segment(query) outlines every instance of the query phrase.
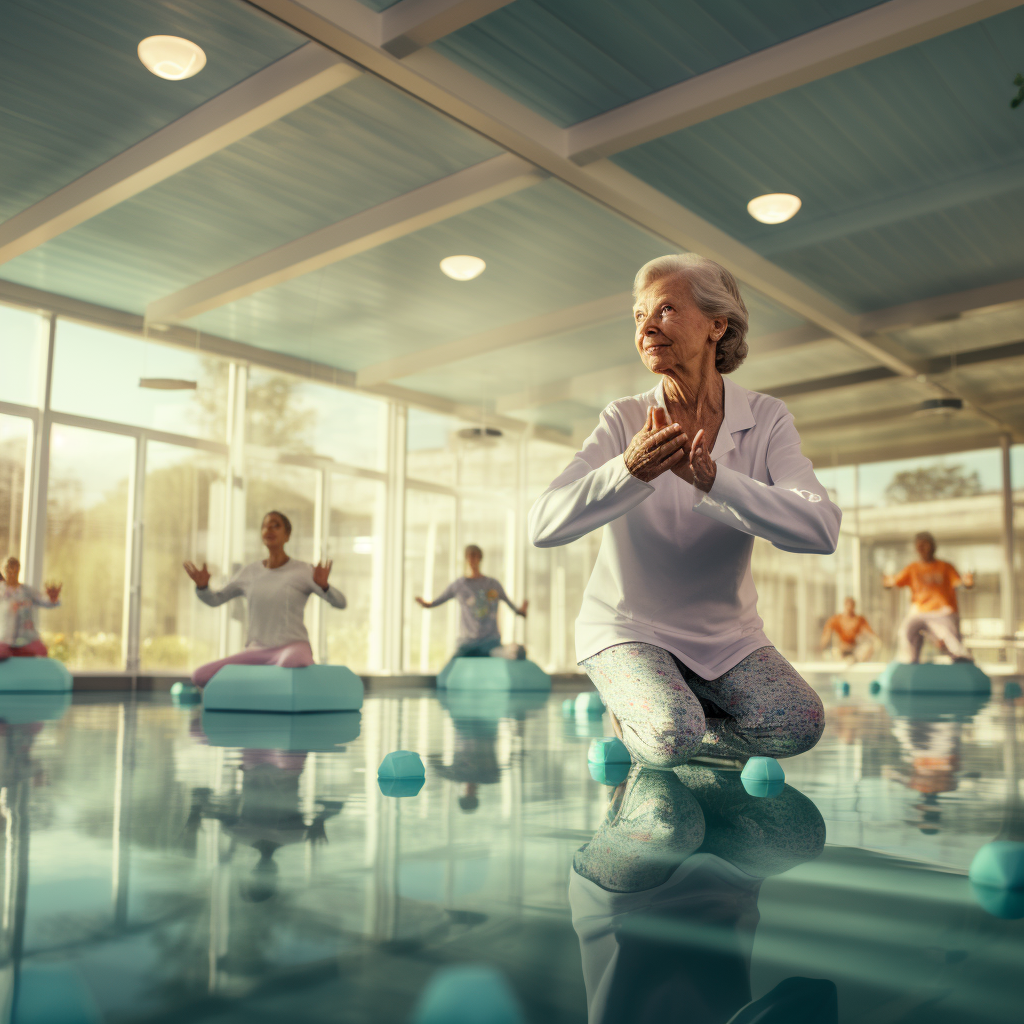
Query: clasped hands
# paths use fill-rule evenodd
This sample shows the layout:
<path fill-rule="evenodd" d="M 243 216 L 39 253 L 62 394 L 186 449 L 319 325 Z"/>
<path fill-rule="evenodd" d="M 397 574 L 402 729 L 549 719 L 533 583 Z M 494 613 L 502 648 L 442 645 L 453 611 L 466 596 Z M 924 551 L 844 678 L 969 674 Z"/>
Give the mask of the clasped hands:
<path fill-rule="evenodd" d="M 679 423 L 668 423 L 667 413 L 659 407 L 648 408 L 645 424 L 632 440 L 623 455 L 627 468 L 632 475 L 643 482 L 649 482 L 668 470 L 706 493 L 711 491 L 716 475 L 716 467 L 704 442 L 705 432 L 703 428 L 699 429 L 691 441 Z"/>

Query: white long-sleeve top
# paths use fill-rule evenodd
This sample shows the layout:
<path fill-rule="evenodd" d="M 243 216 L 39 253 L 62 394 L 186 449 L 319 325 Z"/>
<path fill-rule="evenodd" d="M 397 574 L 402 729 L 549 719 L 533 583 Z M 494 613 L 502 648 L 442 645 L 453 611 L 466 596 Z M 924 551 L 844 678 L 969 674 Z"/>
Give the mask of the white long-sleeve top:
<path fill-rule="evenodd" d="M 718 470 L 710 493 L 704 493 L 668 470 L 648 484 L 631 475 L 622 456 L 634 435 L 643 427 L 649 406 L 666 407 L 662 383 L 646 394 L 615 400 L 602 413 L 598 425 L 573 460 L 533 505 L 529 518 L 530 539 L 539 548 L 567 544 L 602 526 L 607 526 L 576 624 L 577 660 L 581 661 L 612 645 L 636 640 L 669 650 L 704 679 L 716 679 L 756 649 L 770 645 L 756 608 L 757 596 L 751 573 L 752 538 L 760 536 L 785 551 L 830 554 L 837 544 L 842 511 L 830 501 L 803 454 L 791 414 L 779 399 L 749 391 L 724 377 L 724 419 L 711 454 Z"/>
<path fill-rule="evenodd" d="M 297 642 L 309 642 L 308 633 L 303 622 L 304 609 L 310 595 L 315 593 L 336 609 L 344 609 L 347 603 L 343 594 L 332 585 L 325 591 L 313 581 L 313 567 L 308 563 L 291 558 L 283 565 L 270 570 L 260 561 L 245 566 L 220 590 L 195 588 L 197 595 L 207 606 L 216 607 L 236 597 L 245 596 L 248 604 L 248 621 L 247 648 L 273 648 Z"/>

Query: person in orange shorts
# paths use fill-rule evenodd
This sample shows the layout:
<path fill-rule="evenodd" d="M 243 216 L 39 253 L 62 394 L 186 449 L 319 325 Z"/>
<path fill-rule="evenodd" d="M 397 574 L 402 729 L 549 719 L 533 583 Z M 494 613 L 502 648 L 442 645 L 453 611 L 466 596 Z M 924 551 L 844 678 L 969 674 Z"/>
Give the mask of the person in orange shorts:
<path fill-rule="evenodd" d="M 836 646 L 841 658 L 853 661 L 867 660 L 873 652 L 878 638 L 868 623 L 865 617 L 856 613 L 856 602 L 851 596 L 844 599 L 844 611 L 830 617 L 825 624 L 820 643 L 820 650 L 825 651 L 834 635 L 838 642 Z M 860 642 L 866 640 L 866 644 Z"/>
<path fill-rule="evenodd" d="M 915 535 L 915 544 L 920 560 L 906 566 L 897 574 L 883 576 L 882 583 L 887 588 L 908 586 L 911 591 L 911 608 L 900 628 L 900 661 L 918 663 L 925 633 L 929 634 L 945 648 L 955 661 L 973 661 L 961 638 L 958 606 L 955 588 L 961 585 L 968 589 L 974 587 L 974 577 L 971 572 L 961 576 L 953 565 L 935 558 L 936 543 L 932 534 L 925 531 Z"/>

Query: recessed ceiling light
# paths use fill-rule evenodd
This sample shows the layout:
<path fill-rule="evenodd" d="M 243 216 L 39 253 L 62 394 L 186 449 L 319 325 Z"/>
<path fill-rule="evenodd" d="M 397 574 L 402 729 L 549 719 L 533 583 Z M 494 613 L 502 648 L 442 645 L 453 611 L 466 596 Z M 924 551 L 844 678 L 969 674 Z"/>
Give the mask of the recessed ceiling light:
<path fill-rule="evenodd" d="M 196 43 L 181 37 L 166 35 L 155 35 L 143 39 L 138 45 L 138 56 L 148 70 L 159 77 L 175 81 L 190 78 L 199 72 L 206 64 L 206 54 Z"/>
<path fill-rule="evenodd" d="M 775 193 L 757 196 L 746 205 L 750 215 L 761 223 L 770 224 L 782 223 L 792 218 L 801 208 L 802 203 L 799 197 L 786 193 Z"/>
<path fill-rule="evenodd" d="M 472 280 L 480 275 L 486 267 L 485 261 L 478 257 L 467 255 L 453 255 L 440 260 L 440 268 L 444 274 L 455 280 L 462 281 Z"/>

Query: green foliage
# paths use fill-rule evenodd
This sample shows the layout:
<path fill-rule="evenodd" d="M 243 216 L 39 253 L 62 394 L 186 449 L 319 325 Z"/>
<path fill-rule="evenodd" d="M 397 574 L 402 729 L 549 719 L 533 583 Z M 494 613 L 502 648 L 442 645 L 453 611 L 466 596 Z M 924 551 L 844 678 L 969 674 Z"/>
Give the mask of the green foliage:
<path fill-rule="evenodd" d="M 885 493 L 887 500 L 893 505 L 972 496 L 981 493 L 981 482 L 977 471 L 966 472 L 962 465 L 940 465 L 900 472 L 896 474 L 886 488 Z"/>
<path fill-rule="evenodd" d="M 100 632 L 92 633 L 77 631 L 69 633 L 51 633 L 39 631 L 51 657 L 64 663 L 71 668 L 88 670 L 109 669 L 118 669 L 122 667 L 121 637 L 116 634 Z"/>

